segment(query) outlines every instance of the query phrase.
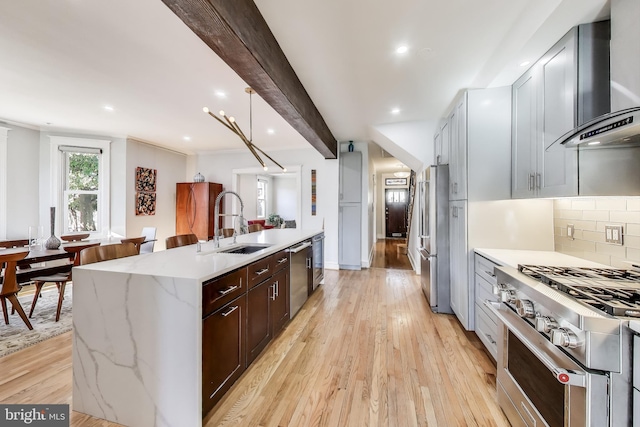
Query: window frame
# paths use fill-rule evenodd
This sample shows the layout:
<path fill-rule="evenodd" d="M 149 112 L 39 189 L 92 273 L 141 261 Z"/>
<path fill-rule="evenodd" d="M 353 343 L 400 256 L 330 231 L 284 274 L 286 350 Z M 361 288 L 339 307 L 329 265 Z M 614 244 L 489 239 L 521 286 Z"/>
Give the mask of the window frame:
<path fill-rule="evenodd" d="M 257 184 L 256 191 L 256 215 L 257 219 L 266 219 L 268 216 L 267 211 L 268 213 L 268 199 L 267 194 L 269 181 L 261 177 L 257 177 L 256 184 Z M 258 208 L 262 199 L 264 202 L 264 215 L 259 215 Z M 259 197 L 259 189 L 260 183 L 264 183 L 263 184 L 264 189 L 262 197 Z"/>
<path fill-rule="evenodd" d="M 65 171 L 65 154 L 60 148 L 64 146 L 102 150 L 99 163 L 98 220 L 96 232 L 89 232 L 94 237 L 108 237 L 110 230 L 110 140 L 106 140 L 72 137 L 50 136 L 51 186 L 51 206 L 56 206 L 56 230 L 63 230 L 66 221 L 64 217 L 65 209 L 64 191 L 65 181 L 64 175 Z"/>

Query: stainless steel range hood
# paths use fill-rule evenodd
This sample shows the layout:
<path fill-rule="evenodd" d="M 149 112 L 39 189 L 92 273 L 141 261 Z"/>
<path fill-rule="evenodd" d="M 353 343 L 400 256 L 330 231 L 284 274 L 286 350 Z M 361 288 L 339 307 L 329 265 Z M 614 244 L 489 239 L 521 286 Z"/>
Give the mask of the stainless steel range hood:
<path fill-rule="evenodd" d="M 609 146 L 627 146 L 640 144 L 640 107 L 634 107 L 606 114 L 596 118 L 571 131 L 559 138 L 558 143 L 568 148 L 595 148 Z"/>
<path fill-rule="evenodd" d="M 640 25 L 640 0 L 611 0 L 610 82 L 611 104 L 611 112 L 592 119 L 564 135 L 550 145 L 548 149 L 577 149 L 578 165 L 578 194 L 582 196 L 640 196 Z"/>

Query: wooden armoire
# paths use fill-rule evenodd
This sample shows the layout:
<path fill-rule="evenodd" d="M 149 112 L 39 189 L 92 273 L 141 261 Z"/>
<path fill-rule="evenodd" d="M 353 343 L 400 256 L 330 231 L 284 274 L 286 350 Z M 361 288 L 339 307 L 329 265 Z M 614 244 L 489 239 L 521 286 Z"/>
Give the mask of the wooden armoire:
<path fill-rule="evenodd" d="M 176 233 L 177 235 L 194 233 L 200 240 L 212 240 L 215 231 L 214 224 L 214 211 L 216 198 L 223 190 L 222 184 L 206 182 L 193 182 L 189 183 L 177 183 L 176 192 Z M 220 200 L 220 213 L 224 213 L 224 200 Z M 218 227 L 222 229 L 222 222 L 219 217 L 218 222 Z"/>

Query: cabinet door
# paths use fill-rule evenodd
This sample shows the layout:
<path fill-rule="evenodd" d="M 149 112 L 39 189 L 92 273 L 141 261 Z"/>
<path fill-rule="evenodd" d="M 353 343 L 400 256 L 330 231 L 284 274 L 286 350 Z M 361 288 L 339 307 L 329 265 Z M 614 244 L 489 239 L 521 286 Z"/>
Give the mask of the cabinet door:
<path fill-rule="evenodd" d="M 458 137 L 458 115 L 457 108 L 454 108 L 448 118 L 449 138 L 450 155 L 449 164 L 449 200 L 457 200 L 455 181 L 458 175 L 459 161 L 458 147 L 457 143 Z"/>
<path fill-rule="evenodd" d="M 471 327 L 469 315 L 469 286 L 468 275 L 466 205 L 466 201 L 454 201 L 450 203 L 450 284 L 451 288 L 450 295 L 450 303 L 453 310 L 463 326 L 467 329 Z"/>
<path fill-rule="evenodd" d="M 247 333 L 247 364 L 252 363 L 255 359 L 271 340 L 271 317 L 270 310 L 272 294 L 272 280 L 266 280 L 248 291 L 248 306 L 247 310 L 248 314 Z"/>
<path fill-rule="evenodd" d="M 534 179 L 536 171 L 537 123 L 537 69 L 535 65 L 513 84 L 512 95 L 512 198 L 529 198 L 534 196 Z"/>
<path fill-rule="evenodd" d="M 575 128 L 577 121 L 577 74 L 576 51 L 576 31 L 571 31 L 562 39 L 540 60 L 541 66 L 541 78 L 540 93 L 541 105 L 540 116 L 542 120 L 540 132 L 541 137 L 537 150 L 537 163 L 536 186 L 538 197 L 577 196 L 578 192 L 577 177 L 577 150 L 570 150 L 557 144 L 553 145 L 556 140 L 567 132 Z"/>
<path fill-rule="evenodd" d="M 202 396 L 203 414 L 207 413 L 240 376 L 246 367 L 245 352 L 246 294 L 245 294 L 203 319 L 202 358 L 203 375 Z"/>
<path fill-rule="evenodd" d="M 449 125 L 448 120 L 444 120 L 442 124 L 438 126 L 438 130 L 434 138 L 434 145 L 436 150 L 435 155 L 435 164 L 449 164 L 450 158 L 449 149 L 450 151 Z"/>
<path fill-rule="evenodd" d="M 456 200 L 463 200 L 467 199 L 467 157 L 468 153 L 467 146 L 467 97 L 465 93 L 460 99 L 455 108 L 457 119 L 456 123 L 457 127 L 455 132 L 456 137 L 455 142 L 455 163 L 453 192 Z"/>
<path fill-rule="evenodd" d="M 361 204 L 348 204 L 339 206 L 339 264 L 341 269 L 352 269 L 359 270 L 361 267 Z"/>
<path fill-rule="evenodd" d="M 362 196 L 362 188 L 361 184 L 362 174 L 362 154 L 359 152 L 341 152 L 339 157 L 340 167 L 340 190 L 339 201 L 342 203 L 360 203 Z"/>
<path fill-rule="evenodd" d="M 271 314 L 272 336 L 275 337 L 289 320 L 289 271 L 286 269 L 282 270 L 273 277 L 271 281 Z"/>

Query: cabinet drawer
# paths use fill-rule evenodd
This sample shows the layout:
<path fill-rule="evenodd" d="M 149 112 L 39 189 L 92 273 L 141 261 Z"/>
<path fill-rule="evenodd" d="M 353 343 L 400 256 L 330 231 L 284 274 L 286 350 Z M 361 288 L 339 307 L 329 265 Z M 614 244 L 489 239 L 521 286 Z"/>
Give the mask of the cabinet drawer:
<path fill-rule="evenodd" d="M 492 319 L 488 317 L 486 313 L 483 309 L 484 306 L 478 306 L 476 303 L 476 325 L 475 332 L 494 358 L 497 359 L 497 325 Z"/>
<path fill-rule="evenodd" d="M 500 265 L 496 264 L 477 254 L 475 256 L 475 273 L 481 276 L 491 284 L 497 284 L 496 278 L 494 272 L 494 267 L 498 266 Z"/>
<path fill-rule="evenodd" d="M 250 289 L 257 285 L 268 278 L 273 274 L 273 258 L 269 256 L 250 264 L 247 268 L 248 272 L 248 288 Z"/>
<path fill-rule="evenodd" d="M 223 276 L 204 282 L 203 287 L 203 318 L 225 304 L 236 298 L 246 291 L 247 276 L 247 269 L 244 268 L 234 271 Z"/>
<path fill-rule="evenodd" d="M 479 274 L 475 274 L 476 303 L 479 305 L 484 307 L 483 303 L 485 300 L 494 301 L 499 301 L 499 297 L 493 293 L 493 287 L 491 283 L 490 283 L 481 276 Z"/>
<path fill-rule="evenodd" d="M 285 268 L 289 268 L 290 263 L 289 258 L 289 253 L 285 251 L 287 250 L 283 250 L 273 255 L 271 255 L 274 267 L 274 272 L 277 272 Z"/>

